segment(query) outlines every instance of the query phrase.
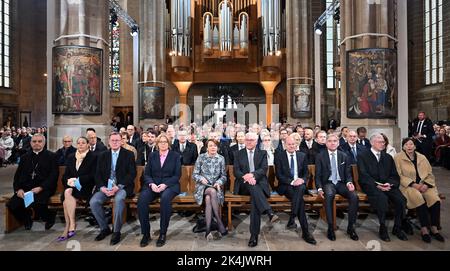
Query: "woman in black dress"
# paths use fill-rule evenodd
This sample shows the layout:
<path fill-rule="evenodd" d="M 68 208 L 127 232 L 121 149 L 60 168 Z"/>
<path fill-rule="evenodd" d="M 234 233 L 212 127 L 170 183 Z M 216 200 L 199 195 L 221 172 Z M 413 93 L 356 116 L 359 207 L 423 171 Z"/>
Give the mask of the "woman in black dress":
<path fill-rule="evenodd" d="M 93 153 L 89 151 L 89 146 L 88 139 L 84 137 L 77 138 L 77 151 L 69 156 L 66 163 L 66 169 L 62 180 L 64 188 L 64 192 L 61 197 L 63 203 L 66 226 L 63 234 L 56 240 L 60 241 L 64 241 L 74 236 L 76 227 L 75 214 L 77 200 L 89 200 L 92 194 L 93 189 L 95 185 L 96 157 Z"/>

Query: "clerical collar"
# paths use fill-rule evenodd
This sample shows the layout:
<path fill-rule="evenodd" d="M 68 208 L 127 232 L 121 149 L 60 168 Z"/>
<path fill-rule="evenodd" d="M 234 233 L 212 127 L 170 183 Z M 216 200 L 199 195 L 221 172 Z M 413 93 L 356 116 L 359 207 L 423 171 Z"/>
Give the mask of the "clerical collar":
<path fill-rule="evenodd" d="M 43 151 L 41 150 L 37 152 L 33 151 L 34 154 L 38 155 Z"/>

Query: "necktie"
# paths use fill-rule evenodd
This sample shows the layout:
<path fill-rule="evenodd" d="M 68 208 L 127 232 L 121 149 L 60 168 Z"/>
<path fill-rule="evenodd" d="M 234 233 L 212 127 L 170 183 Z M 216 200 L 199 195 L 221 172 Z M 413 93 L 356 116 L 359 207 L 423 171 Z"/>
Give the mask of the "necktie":
<path fill-rule="evenodd" d="M 181 144 L 181 152 L 184 152 L 185 147 L 184 144 Z"/>
<path fill-rule="evenodd" d="M 352 148 L 352 152 L 355 160 L 356 162 L 357 158 L 356 147 L 354 146 Z"/>
<path fill-rule="evenodd" d="M 337 183 L 337 172 L 336 159 L 336 155 L 333 151 L 333 153 L 331 153 L 331 166 L 332 176 L 331 176 L 333 184 L 336 185 Z"/>
<path fill-rule="evenodd" d="M 115 182 L 116 178 L 116 169 L 117 157 L 117 153 L 113 152 L 112 154 L 111 169 L 111 174 L 110 179 L 114 180 Z"/>
<path fill-rule="evenodd" d="M 378 152 L 376 153 L 377 159 L 378 163 L 380 160 L 380 153 Z"/>
<path fill-rule="evenodd" d="M 420 121 L 418 127 L 417 133 L 421 134 L 422 127 L 423 125 L 423 121 Z"/>
<path fill-rule="evenodd" d="M 249 151 L 249 166 L 250 172 L 254 172 L 255 170 L 253 155 L 253 150 Z"/>
<path fill-rule="evenodd" d="M 94 146 L 91 146 L 90 149 L 93 153 L 94 150 Z"/>
<path fill-rule="evenodd" d="M 291 156 L 290 163 L 290 173 L 292 178 L 296 177 L 295 176 L 295 167 L 294 156 L 293 154 L 289 155 Z"/>

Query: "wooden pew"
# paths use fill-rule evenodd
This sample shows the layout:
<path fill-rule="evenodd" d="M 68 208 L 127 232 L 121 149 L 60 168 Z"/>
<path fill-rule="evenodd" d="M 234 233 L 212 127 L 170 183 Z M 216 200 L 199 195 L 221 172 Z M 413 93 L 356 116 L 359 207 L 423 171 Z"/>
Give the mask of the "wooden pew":
<path fill-rule="evenodd" d="M 228 229 L 230 232 L 233 228 L 232 219 L 232 214 L 233 208 L 245 209 L 249 209 L 250 205 L 250 196 L 246 195 L 240 195 L 234 194 L 234 187 L 235 179 L 233 166 L 228 166 L 228 171 L 230 182 L 230 191 L 227 191 L 225 195 L 225 202 L 227 207 Z M 274 192 L 278 185 L 278 181 L 276 178 L 273 166 L 269 166 L 268 173 L 268 180 L 271 191 L 271 196 L 267 199 L 272 208 L 277 209 L 291 209 L 291 201 L 286 197 Z M 322 202 L 323 200 L 316 194 L 310 195 L 308 194 L 304 196 L 305 205 L 310 205 L 312 209 L 316 204 L 320 204 L 319 208 L 323 206 Z M 309 172 L 309 176 L 307 186 L 308 190 L 315 189 L 314 180 L 315 172 L 315 168 L 313 164 L 308 167 Z M 321 210 L 321 217 L 325 218 L 324 214 Z"/>

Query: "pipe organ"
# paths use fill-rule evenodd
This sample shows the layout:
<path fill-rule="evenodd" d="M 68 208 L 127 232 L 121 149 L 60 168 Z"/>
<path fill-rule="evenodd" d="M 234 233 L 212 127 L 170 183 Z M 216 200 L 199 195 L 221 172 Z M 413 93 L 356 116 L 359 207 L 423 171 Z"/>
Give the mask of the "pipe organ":
<path fill-rule="evenodd" d="M 261 70 L 272 74 L 280 71 L 281 61 L 285 46 L 285 0 L 165 0 L 170 11 L 170 27 L 167 27 L 169 53 L 174 71 L 180 73 L 199 70 L 196 61 L 215 63 L 211 60 L 227 60 L 242 59 L 257 66 L 252 71 Z"/>
<path fill-rule="evenodd" d="M 191 0 L 171 0 L 171 50 L 170 55 L 172 58 L 172 66 L 176 72 L 187 72 L 190 66 L 191 46 Z"/>

